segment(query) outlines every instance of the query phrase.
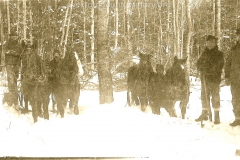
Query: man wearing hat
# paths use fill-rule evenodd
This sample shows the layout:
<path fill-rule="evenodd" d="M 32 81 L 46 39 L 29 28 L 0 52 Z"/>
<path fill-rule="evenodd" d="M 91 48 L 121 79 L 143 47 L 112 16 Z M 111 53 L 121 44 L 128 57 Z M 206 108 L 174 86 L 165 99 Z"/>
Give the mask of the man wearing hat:
<path fill-rule="evenodd" d="M 225 82 L 228 86 L 230 84 L 231 91 L 232 97 L 233 113 L 234 111 L 235 120 L 229 125 L 234 127 L 240 125 L 240 28 L 238 28 L 236 33 L 237 37 L 237 43 L 231 48 L 230 53 L 227 58 L 226 60 L 225 71 Z"/>
<path fill-rule="evenodd" d="M 58 73 L 60 58 L 60 51 L 56 49 L 53 52 L 53 59 L 50 63 L 50 68 L 51 74 L 50 79 L 52 90 L 53 95 L 55 92 L 55 90 L 58 84 L 57 84 L 59 76 L 58 78 L 58 74 L 60 73 Z M 52 109 L 53 107 L 53 112 L 55 112 L 56 111 L 55 106 L 55 99 L 53 96 L 53 102 L 54 100 L 53 104 Z"/>
<path fill-rule="evenodd" d="M 224 65 L 224 61 L 223 52 L 219 51 L 218 48 L 217 44 L 217 40 L 216 36 L 208 35 L 206 39 L 206 47 L 197 62 L 197 68 L 199 72 L 200 70 L 201 86 L 201 90 L 202 110 L 202 114 L 195 120 L 198 121 L 206 120 L 209 118 L 212 122 L 212 114 L 210 106 L 210 98 L 211 96 L 212 107 L 214 111 L 214 124 L 219 124 L 220 122 L 219 112 L 220 110 L 220 95 L 219 93 L 220 89 L 221 77 L 222 69 Z"/>
<path fill-rule="evenodd" d="M 9 39 L 6 43 L 4 49 L 5 47 L 5 63 L 7 74 L 8 88 L 9 92 L 8 97 L 8 101 L 9 105 L 13 105 L 18 106 L 18 97 L 17 80 L 19 75 L 20 59 L 20 55 L 21 55 L 23 51 L 22 47 L 18 41 L 18 37 L 17 34 L 13 33 L 9 35 Z"/>

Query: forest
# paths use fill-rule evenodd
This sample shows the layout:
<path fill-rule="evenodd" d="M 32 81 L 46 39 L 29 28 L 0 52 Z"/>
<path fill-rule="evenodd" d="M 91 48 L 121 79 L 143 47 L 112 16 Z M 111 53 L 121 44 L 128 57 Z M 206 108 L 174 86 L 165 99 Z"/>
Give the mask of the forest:
<path fill-rule="evenodd" d="M 85 73 L 82 79 L 82 89 L 91 83 L 88 81 L 98 74 L 100 97 L 100 103 L 106 103 L 113 101 L 113 90 L 118 90 L 126 87 L 126 80 L 128 68 L 133 65 L 133 59 L 139 53 L 152 54 L 152 64 L 163 64 L 166 71 L 170 67 L 173 62 L 173 57 L 176 56 L 180 58 L 189 57 L 187 65 L 189 75 L 196 76 L 197 74 L 195 63 L 204 48 L 206 35 L 215 35 L 218 39 L 218 45 L 220 49 L 226 56 L 231 46 L 236 42 L 236 37 L 235 33 L 240 24 L 239 0 L 140 0 L 136 1 L 132 0 L 0 0 L 0 37 L 1 69 L 4 74 L 5 69 L 4 58 L 5 53 L 4 44 L 8 39 L 10 33 L 17 33 L 19 37 L 19 41 L 23 41 L 30 44 L 37 43 L 37 47 L 38 53 L 44 60 L 49 61 L 53 58 L 53 50 L 57 48 L 61 50 L 63 57 L 65 53 L 65 46 L 69 46 L 73 47 L 80 57 Z"/>

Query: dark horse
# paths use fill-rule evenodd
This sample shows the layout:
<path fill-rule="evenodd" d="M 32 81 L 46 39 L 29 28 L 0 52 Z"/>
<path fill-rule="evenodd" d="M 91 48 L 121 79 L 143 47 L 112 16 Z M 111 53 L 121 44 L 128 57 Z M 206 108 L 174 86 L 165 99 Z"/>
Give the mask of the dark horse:
<path fill-rule="evenodd" d="M 28 98 L 29 101 L 32 108 L 32 114 L 34 122 L 37 122 L 38 118 L 38 116 L 42 117 L 41 108 L 42 106 L 43 108 L 43 115 L 44 119 L 49 119 L 48 104 L 49 106 L 49 97 L 51 92 L 49 80 L 49 68 L 47 62 L 41 59 L 41 58 L 37 53 L 37 49 L 32 49 L 30 54 L 25 57 L 27 61 L 27 65 L 22 74 L 23 78 L 22 79 L 21 90 L 24 96 Z M 25 108 L 26 110 L 29 108 Z"/>
<path fill-rule="evenodd" d="M 141 110 L 144 112 L 148 104 L 148 94 L 147 96 L 148 81 L 150 74 L 153 70 L 150 60 L 151 56 L 150 54 L 143 54 L 139 53 L 140 61 L 138 65 L 135 65 L 129 68 L 128 71 L 128 76 L 127 83 L 128 87 L 127 94 L 127 101 L 129 106 L 132 106 L 133 104 L 137 105 L 141 105 Z"/>
<path fill-rule="evenodd" d="M 80 94 L 80 84 L 78 79 L 79 69 L 76 57 L 75 57 L 74 53 L 70 47 L 67 50 L 65 57 L 60 61 L 60 63 L 59 67 L 57 71 L 58 77 L 57 83 L 53 93 L 55 97 L 56 98 L 58 111 L 59 111 L 62 118 L 64 117 L 64 109 L 67 104 L 69 98 L 70 102 L 69 106 L 70 110 L 73 110 L 74 114 L 77 115 L 79 114 L 78 106 L 78 102 Z"/>
<path fill-rule="evenodd" d="M 175 106 L 176 101 L 180 101 L 180 106 L 182 119 L 185 119 L 186 109 L 187 105 L 189 101 L 190 92 L 189 79 L 187 76 L 185 65 L 188 57 L 187 57 L 184 59 L 178 59 L 175 55 L 174 60 L 174 62 L 171 68 L 167 70 L 166 74 L 167 86 L 167 91 L 169 107 L 172 109 L 174 109 L 174 104 Z"/>
<path fill-rule="evenodd" d="M 165 108 L 171 117 L 176 117 L 176 113 L 174 107 L 176 101 L 180 101 L 180 105 L 182 117 L 184 120 L 186 112 L 186 107 L 189 100 L 190 91 L 189 90 L 189 82 L 188 78 L 186 74 L 186 70 L 184 66 L 187 60 L 187 58 L 183 59 L 179 59 L 176 57 L 174 57 L 174 62 L 172 66 L 166 71 L 166 75 L 164 77 L 163 73 L 158 71 L 158 66 L 157 69 L 157 74 L 151 76 L 149 80 L 150 85 L 150 89 L 149 94 L 151 107 L 154 114 L 160 114 L 160 107 L 161 107 Z"/>

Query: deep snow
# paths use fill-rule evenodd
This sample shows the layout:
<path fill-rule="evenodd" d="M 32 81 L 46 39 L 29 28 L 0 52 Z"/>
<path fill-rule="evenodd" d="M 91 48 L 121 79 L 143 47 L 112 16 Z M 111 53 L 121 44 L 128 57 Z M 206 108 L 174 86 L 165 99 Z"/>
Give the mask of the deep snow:
<path fill-rule="evenodd" d="M 80 115 L 71 115 L 67 113 L 64 119 L 50 112 L 50 120 L 48 121 L 39 118 L 39 122 L 34 124 L 31 113 L 24 115 L 19 114 L 11 107 L 3 104 L 0 108 L 0 157 L 9 156 L 42 157 L 139 157 L 149 157 L 153 159 L 160 158 L 165 160 L 170 159 L 182 159 L 186 160 L 195 159 L 235 159 L 240 158 L 235 156 L 235 151 L 240 148 L 240 126 L 230 128 L 229 123 L 234 120 L 232 110 L 230 89 L 229 86 L 221 87 L 221 113 L 220 111 L 221 124 L 215 126 L 212 122 L 206 121 L 203 129 L 200 125 L 193 120 L 198 117 L 201 111 L 200 90 L 199 82 L 197 81 L 191 85 L 191 93 L 187 111 L 187 119 L 183 120 L 179 118 L 170 118 L 165 110 L 161 109 L 161 116 L 153 115 L 150 108 L 148 106 L 146 113 L 141 112 L 138 107 L 124 107 L 126 103 L 126 92 L 114 92 L 114 97 L 115 101 L 111 104 L 98 105 L 98 91 L 82 90 L 79 101 Z M 175 107 L 179 116 L 180 111 L 177 103 Z M 5 89 L 1 87 L 1 93 Z"/>

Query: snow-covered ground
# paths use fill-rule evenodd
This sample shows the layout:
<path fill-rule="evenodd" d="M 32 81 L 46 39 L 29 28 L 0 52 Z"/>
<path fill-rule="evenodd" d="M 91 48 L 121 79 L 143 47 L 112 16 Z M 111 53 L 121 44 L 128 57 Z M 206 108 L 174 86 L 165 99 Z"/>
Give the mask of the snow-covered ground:
<path fill-rule="evenodd" d="M 98 91 L 92 91 L 82 90 L 79 102 L 80 115 L 71 115 L 67 113 L 64 119 L 50 112 L 50 120 L 48 121 L 39 118 L 39 122 L 34 124 L 31 113 L 24 115 L 18 114 L 13 108 L 3 105 L 0 108 L 0 156 L 51 157 L 135 157 L 140 159 L 142 157 L 149 157 L 153 159 L 162 159 L 166 160 L 181 159 L 187 160 L 194 159 L 200 160 L 205 159 L 235 159 L 240 158 L 235 156 L 235 151 L 240 148 L 240 126 L 230 128 L 229 123 L 234 120 L 232 110 L 230 88 L 227 86 L 221 88 L 221 113 L 220 111 L 221 124 L 215 126 L 212 122 L 206 121 L 203 129 L 200 125 L 193 120 L 198 117 L 201 111 L 200 90 L 199 82 L 194 82 L 191 87 L 191 93 L 187 111 L 187 119 L 183 120 L 179 118 L 170 118 L 165 110 L 161 108 L 162 114 L 159 116 L 153 115 L 148 107 L 146 113 L 141 112 L 138 107 L 125 107 L 126 101 L 126 92 L 114 92 L 114 103 L 105 105 L 98 105 Z M 177 102 L 176 107 L 179 117 L 180 113 Z"/>

